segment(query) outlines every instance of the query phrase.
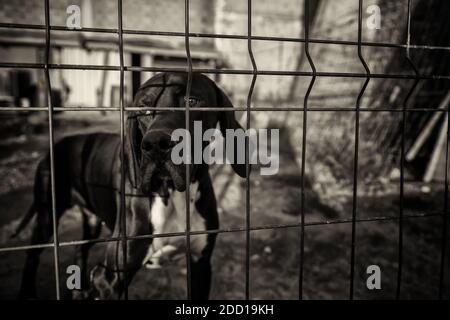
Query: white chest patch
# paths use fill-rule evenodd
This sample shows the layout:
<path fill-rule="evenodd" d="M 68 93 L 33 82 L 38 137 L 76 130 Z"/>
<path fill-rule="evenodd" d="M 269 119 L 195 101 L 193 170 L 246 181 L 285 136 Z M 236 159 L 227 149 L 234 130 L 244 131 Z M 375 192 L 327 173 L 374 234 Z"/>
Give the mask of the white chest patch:
<path fill-rule="evenodd" d="M 158 234 L 180 232 L 185 232 L 186 228 L 186 192 L 171 191 L 167 205 L 165 205 L 161 198 L 155 197 L 151 207 L 149 219 L 153 230 L 153 234 Z M 185 244 L 186 238 L 183 236 L 175 237 L 158 237 L 153 239 L 153 243 L 149 248 L 147 255 L 143 262 L 150 268 L 158 268 L 162 264 L 171 260 L 175 260 L 180 254 L 184 257 L 186 245 Z M 190 231 L 201 231 L 206 229 L 206 225 L 205 221 L 196 208 L 195 203 L 200 197 L 200 193 L 198 189 L 198 182 L 190 185 L 190 203 L 189 207 L 190 215 Z M 190 236 L 191 255 L 194 261 L 198 259 L 207 242 L 207 234 Z"/>

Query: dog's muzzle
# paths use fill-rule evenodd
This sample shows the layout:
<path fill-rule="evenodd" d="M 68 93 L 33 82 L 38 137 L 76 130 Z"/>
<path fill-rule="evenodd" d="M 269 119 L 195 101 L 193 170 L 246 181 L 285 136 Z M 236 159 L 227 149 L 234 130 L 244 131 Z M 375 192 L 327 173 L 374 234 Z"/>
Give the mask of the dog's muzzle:
<path fill-rule="evenodd" d="M 185 170 L 183 165 L 174 165 L 171 159 L 171 153 L 172 149 L 176 144 L 176 142 L 171 140 L 170 134 L 162 130 L 148 131 L 143 138 L 141 145 L 144 160 L 142 163 L 143 178 L 141 188 L 145 194 L 157 194 L 162 197 L 169 197 L 169 190 L 175 189 L 179 191 L 184 191 L 186 187 L 185 178 Z"/>

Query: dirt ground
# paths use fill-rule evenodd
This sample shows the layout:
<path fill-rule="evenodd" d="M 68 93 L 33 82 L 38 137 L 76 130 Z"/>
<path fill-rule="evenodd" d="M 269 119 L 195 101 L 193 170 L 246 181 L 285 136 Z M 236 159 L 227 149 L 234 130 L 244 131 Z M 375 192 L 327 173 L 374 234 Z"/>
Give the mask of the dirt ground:
<path fill-rule="evenodd" d="M 38 160 L 47 149 L 48 142 L 45 116 L 29 114 L 21 134 L 4 133 L 0 143 L 0 247 L 28 244 L 29 228 L 15 240 L 8 239 L 21 215 L 25 213 L 31 202 L 32 177 Z M 300 229 L 296 227 L 251 231 L 250 282 L 252 299 L 297 299 L 298 291 Z M 304 299 L 347 299 L 349 291 L 351 224 L 307 225 L 305 234 Z M 398 221 L 358 222 L 356 231 L 355 299 L 391 299 L 395 297 L 398 251 Z M 402 299 L 432 299 L 438 296 L 442 233 L 442 216 L 404 219 Z M 287 140 L 280 150 L 280 173 L 272 176 L 251 175 L 251 225 L 255 227 L 273 224 L 293 224 L 300 221 L 300 170 Z M 243 299 L 245 290 L 245 231 L 219 234 L 213 257 L 213 279 L 211 291 L 211 299 Z M 172 263 L 168 268 L 152 270 L 141 268 L 129 288 L 131 299 L 185 299 L 186 269 L 182 259 Z M 211 167 L 222 228 L 242 228 L 245 224 L 245 181 L 235 176 L 228 166 Z M 55 138 L 74 132 L 106 130 L 119 132 L 119 118 L 113 114 L 101 115 L 95 112 L 88 116 L 68 112 L 57 114 Z M 442 184 L 431 184 L 428 191 L 420 183 L 406 182 L 405 215 L 443 213 L 444 195 Z M 375 195 L 358 197 L 358 218 L 385 217 L 397 217 L 399 212 L 399 192 L 380 192 Z M 15 299 L 18 290 L 25 252 L 0 253 L 0 299 Z M 318 203 L 313 193 L 308 189 L 306 203 L 306 223 L 351 219 L 352 205 L 351 195 L 345 200 L 344 210 L 338 213 Z M 41 299 L 54 299 L 53 250 L 47 248 L 43 253 L 38 275 L 38 294 Z M 79 212 L 74 207 L 62 218 L 59 231 L 61 241 L 80 239 L 81 235 Z M 70 292 L 65 288 L 66 268 L 73 260 L 74 247 L 63 247 L 60 251 L 62 293 L 65 299 L 70 299 Z M 368 290 L 366 286 L 366 267 L 374 264 L 381 268 L 381 290 Z M 90 268 L 102 260 L 105 244 L 95 244 L 89 262 Z M 446 272 L 446 299 L 450 297 L 450 272 Z M 16 121 L 1 115 L 2 121 Z M 102 236 L 107 237 L 109 233 L 104 229 Z M 392 186 L 397 186 L 398 182 L 392 181 Z"/>

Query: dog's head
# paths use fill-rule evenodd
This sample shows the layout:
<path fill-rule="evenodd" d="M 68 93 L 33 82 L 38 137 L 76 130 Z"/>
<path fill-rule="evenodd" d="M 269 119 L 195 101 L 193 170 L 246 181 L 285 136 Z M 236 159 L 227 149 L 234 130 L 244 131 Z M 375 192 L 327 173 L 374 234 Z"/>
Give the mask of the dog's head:
<path fill-rule="evenodd" d="M 186 115 L 185 111 L 187 79 L 187 73 L 162 73 L 154 76 L 142 85 L 136 94 L 133 103 L 133 107 L 154 107 L 158 110 L 132 112 L 128 115 L 126 127 L 126 154 L 127 164 L 130 181 L 133 187 L 140 188 L 142 192 L 149 195 L 155 193 L 166 197 L 170 188 L 182 192 L 190 182 L 186 181 L 186 164 L 174 164 L 171 158 L 171 150 L 178 143 L 172 140 L 172 134 L 176 129 L 186 129 Z M 189 103 L 190 108 L 215 107 L 232 107 L 230 100 L 225 94 L 212 80 L 201 74 L 193 74 Z M 214 128 L 219 124 L 221 131 L 225 138 L 225 129 L 242 129 L 235 117 L 234 111 L 194 111 L 189 111 L 189 131 L 193 137 L 193 128 L 194 121 L 201 121 L 203 131 Z M 232 162 L 233 169 L 240 177 L 246 177 L 246 165 Z M 244 151 L 235 149 L 246 147 L 234 143 L 234 154 Z M 191 175 L 196 171 L 198 164 L 189 165 Z M 158 108 L 168 108 L 162 111 Z M 204 149 L 208 143 L 203 143 Z M 172 108 L 179 108 L 179 111 Z M 191 144 L 194 144 L 193 138 Z"/>

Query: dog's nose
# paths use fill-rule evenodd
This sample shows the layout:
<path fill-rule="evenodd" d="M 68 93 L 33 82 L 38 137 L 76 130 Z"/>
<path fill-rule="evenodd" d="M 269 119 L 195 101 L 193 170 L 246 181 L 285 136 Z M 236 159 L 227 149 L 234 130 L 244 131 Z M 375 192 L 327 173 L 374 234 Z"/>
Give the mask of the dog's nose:
<path fill-rule="evenodd" d="M 171 136 L 165 132 L 161 131 L 156 131 L 154 132 L 150 132 L 145 135 L 142 141 L 141 147 L 144 151 L 149 152 L 165 152 L 169 151 L 173 147 L 175 143 L 171 140 Z"/>

